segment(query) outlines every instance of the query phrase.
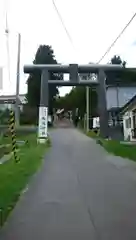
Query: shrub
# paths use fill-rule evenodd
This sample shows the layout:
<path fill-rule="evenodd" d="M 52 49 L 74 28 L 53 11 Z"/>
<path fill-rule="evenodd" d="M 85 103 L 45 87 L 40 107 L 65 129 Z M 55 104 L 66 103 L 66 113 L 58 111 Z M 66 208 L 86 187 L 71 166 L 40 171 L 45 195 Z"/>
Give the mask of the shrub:
<path fill-rule="evenodd" d="M 25 125 L 37 125 L 38 117 L 38 108 L 33 108 L 27 105 L 24 105 L 23 108 L 23 112 L 21 112 L 20 117 L 20 124 Z"/>
<path fill-rule="evenodd" d="M 91 130 L 86 134 L 90 137 L 95 138 L 99 137 L 100 131 L 99 129 L 94 129 L 96 130 Z"/>

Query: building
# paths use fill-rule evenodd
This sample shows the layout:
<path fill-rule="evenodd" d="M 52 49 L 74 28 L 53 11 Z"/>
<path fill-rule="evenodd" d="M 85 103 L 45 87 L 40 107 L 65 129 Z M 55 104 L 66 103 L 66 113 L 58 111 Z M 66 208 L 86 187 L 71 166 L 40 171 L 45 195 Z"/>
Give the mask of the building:
<path fill-rule="evenodd" d="M 124 140 L 135 141 L 136 141 L 136 95 L 128 101 L 123 107 L 121 110 L 120 114 L 122 115 L 123 123 Z"/>
<path fill-rule="evenodd" d="M 16 97 L 16 95 L 1 95 L 0 98 L 0 110 L 3 111 L 7 109 L 9 109 L 13 108 L 15 103 Z M 21 94 L 19 95 L 19 99 L 20 105 L 19 103 L 20 107 L 20 110 L 24 109 L 23 108 L 23 104 L 27 103 L 26 102 L 26 99 L 25 94 Z"/>
<path fill-rule="evenodd" d="M 107 104 L 107 108 L 108 112 L 111 108 L 111 111 L 115 110 L 116 113 L 118 107 L 119 110 L 121 108 L 135 95 L 136 91 L 136 82 L 130 82 L 128 81 L 127 83 L 117 82 L 116 79 L 113 83 L 113 80 L 107 79 L 106 82 L 106 94 Z M 97 75 L 95 74 L 80 74 L 80 78 L 83 80 L 87 80 L 89 78 L 92 80 L 96 81 L 97 77 Z"/>
<path fill-rule="evenodd" d="M 107 107 L 107 108 L 109 115 L 109 122 L 110 122 L 114 125 L 116 125 L 119 121 L 119 115 L 120 109 L 134 97 L 136 92 L 136 84 L 128 83 L 130 84 L 108 85 L 106 88 Z"/>
<path fill-rule="evenodd" d="M 120 110 L 135 94 L 136 92 L 136 83 L 132 82 L 122 83 L 121 81 L 119 82 L 108 79 L 106 81 L 106 92 L 107 108 L 109 116 L 109 119 L 110 125 L 115 125 L 117 124 L 119 119 L 118 118 Z M 80 74 L 80 78 L 83 80 L 87 80 L 88 76 L 89 77 L 95 81 L 97 77 L 95 74 Z"/>
<path fill-rule="evenodd" d="M 132 84 L 130 83 L 127 85 L 123 84 L 117 85 L 113 84 L 115 85 L 107 85 L 106 90 L 107 104 L 107 108 L 108 110 L 114 108 L 121 108 L 135 95 L 136 91 L 136 84 Z"/>

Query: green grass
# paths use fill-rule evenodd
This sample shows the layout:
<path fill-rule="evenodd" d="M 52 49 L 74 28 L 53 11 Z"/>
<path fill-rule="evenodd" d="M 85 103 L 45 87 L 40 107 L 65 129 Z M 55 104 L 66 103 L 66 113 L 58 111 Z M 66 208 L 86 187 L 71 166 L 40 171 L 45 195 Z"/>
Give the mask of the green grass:
<path fill-rule="evenodd" d="M 121 144 L 120 142 L 112 140 L 105 140 L 101 139 L 100 141 L 102 142 L 102 146 L 110 153 L 112 153 L 117 156 L 121 156 L 121 157 L 130 159 L 134 161 L 136 161 L 136 145 L 131 145 Z"/>
<path fill-rule="evenodd" d="M 21 147 L 20 148 L 19 154 L 20 158 L 20 162 L 19 163 L 15 163 L 14 158 L 1 165 L 0 166 L 0 206 L 1 212 L 0 216 L 1 224 L 2 225 L 6 219 L 9 213 L 13 208 L 20 195 L 21 192 L 29 181 L 31 175 L 33 175 L 41 164 L 43 159 L 44 153 L 47 148 L 48 147 L 43 144 L 37 144 L 36 140 L 36 136 L 35 134 L 31 134 L 31 135 L 21 137 L 20 139 L 23 140 L 28 140 L 28 144 L 25 145 Z M 48 145 L 50 145 L 49 142 Z"/>
<path fill-rule="evenodd" d="M 86 135 L 89 137 L 93 138 L 97 138 L 98 137 L 96 133 L 92 130 L 90 130 Z"/>
<path fill-rule="evenodd" d="M 5 155 L 11 153 L 12 149 L 12 147 L 10 146 L 3 146 L 1 147 L 0 148 L 0 158 L 1 158 Z"/>
<path fill-rule="evenodd" d="M 11 135 L 7 135 L 7 136 L 0 135 L 0 145 L 9 144 L 11 144 Z"/>
<path fill-rule="evenodd" d="M 132 145 L 122 144 L 118 141 L 112 140 L 105 140 L 101 138 L 93 131 L 89 131 L 86 135 L 97 140 L 95 141 L 107 150 L 107 152 L 108 152 L 120 157 L 127 158 L 131 160 L 136 161 L 136 145 Z"/>

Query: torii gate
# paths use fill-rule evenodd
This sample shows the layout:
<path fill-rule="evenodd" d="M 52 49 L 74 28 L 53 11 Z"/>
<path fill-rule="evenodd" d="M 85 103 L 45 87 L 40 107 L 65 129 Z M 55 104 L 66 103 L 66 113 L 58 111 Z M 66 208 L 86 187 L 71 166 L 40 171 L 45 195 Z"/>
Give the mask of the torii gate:
<path fill-rule="evenodd" d="M 122 65 L 114 65 L 110 64 L 104 65 L 93 64 L 83 65 L 74 64 L 64 65 L 59 64 L 47 65 L 42 65 L 34 64 L 32 65 L 28 65 L 24 66 L 24 73 L 32 73 L 37 72 L 37 71 L 41 73 L 41 94 L 40 98 L 39 115 L 38 139 L 39 143 L 45 143 L 46 139 L 47 139 L 48 127 L 48 92 L 48 84 L 54 84 L 58 86 L 85 86 L 98 85 L 98 108 L 100 119 L 100 136 L 104 138 L 108 138 L 108 117 L 106 101 L 106 95 L 105 76 L 105 72 L 110 71 L 116 70 L 117 71 L 121 71 L 125 69 Z M 70 79 L 69 81 L 59 80 L 52 80 L 49 78 L 50 74 L 50 72 L 59 73 L 69 73 L 70 75 Z M 79 75 L 79 73 L 94 73 L 98 75 L 97 80 L 80 80 Z"/>

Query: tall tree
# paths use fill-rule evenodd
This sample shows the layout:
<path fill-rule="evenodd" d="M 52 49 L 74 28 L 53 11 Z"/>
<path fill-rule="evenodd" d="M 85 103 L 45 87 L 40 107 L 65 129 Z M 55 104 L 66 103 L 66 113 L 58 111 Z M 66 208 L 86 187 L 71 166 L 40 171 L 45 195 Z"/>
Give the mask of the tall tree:
<path fill-rule="evenodd" d="M 115 54 L 113 58 L 112 56 L 111 63 L 112 64 L 116 64 L 123 65 L 125 68 L 126 64 L 126 61 L 123 61 L 120 56 L 116 55 Z"/>
<path fill-rule="evenodd" d="M 107 85 L 111 85 L 121 87 L 127 86 L 131 87 L 132 86 L 136 86 L 136 72 L 131 70 L 130 68 L 130 70 L 126 68 L 126 61 L 122 60 L 120 56 L 115 55 L 111 60 L 110 63 L 113 64 L 118 64 L 123 66 L 125 68 L 121 70 L 123 71 L 117 71 L 119 70 L 115 71 L 116 70 L 112 71 L 106 72 L 106 83 Z"/>
<path fill-rule="evenodd" d="M 107 85 L 113 84 L 117 84 L 121 82 L 123 82 L 124 77 L 124 73 L 121 71 L 115 70 L 111 71 L 112 70 L 106 72 L 107 77 L 106 80 Z M 111 59 L 110 63 L 112 64 L 121 65 L 125 68 L 126 66 L 126 61 L 122 60 L 120 56 L 116 55 L 114 55 Z"/>
<path fill-rule="evenodd" d="M 28 87 L 27 100 L 29 105 L 31 106 L 38 107 L 40 103 L 40 91 L 41 77 L 41 73 L 39 72 L 31 74 L 30 74 L 27 81 Z M 57 62 L 54 55 L 54 52 L 51 46 L 47 45 L 40 45 L 36 53 L 35 58 L 33 62 L 35 64 L 57 64 Z M 51 114 L 55 99 L 55 97 L 58 93 L 58 88 L 54 85 L 49 85 L 49 113 Z M 53 80 L 60 79 L 60 75 L 58 74 L 51 73 L 49 78 Z"/>

